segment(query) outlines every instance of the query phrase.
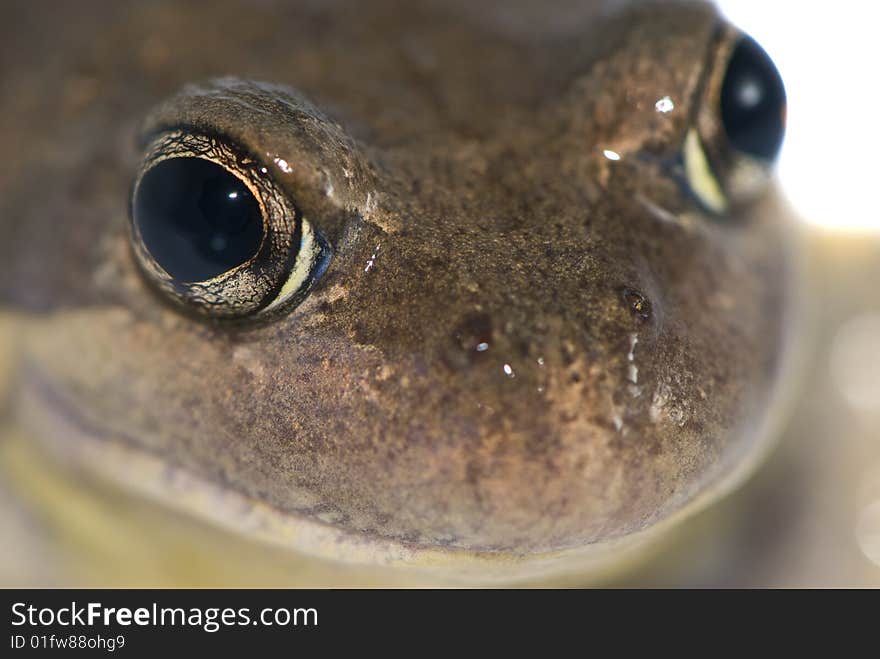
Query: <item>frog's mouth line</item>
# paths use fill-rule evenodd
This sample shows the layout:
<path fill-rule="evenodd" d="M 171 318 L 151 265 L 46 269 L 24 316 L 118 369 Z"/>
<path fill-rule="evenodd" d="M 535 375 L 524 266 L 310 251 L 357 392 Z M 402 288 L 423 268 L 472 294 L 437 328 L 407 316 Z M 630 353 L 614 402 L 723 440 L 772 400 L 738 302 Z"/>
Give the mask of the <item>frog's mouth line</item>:
<path fill-rule="evenodd" d="M 67 398 L 37 366 L 29 363 L 22 371 L 16 408 L 19 422 L 47 456 L 66 470 L 84 472 L 155 502 L 255 540 L 313 556 L 366 567 L 393 567 L 411 571 L 415 576 L 463 584 L 501 584 L 544 580 L 567 573 L 605 579 L 632 564 L 673 521 L 666 521 L 640 533 L 603 543 L 550 553 L 522 555 L 419 546 L 340 529 L 328 523 L 281 510 L 236 491 L 233 487 L 210 481 L 182 467 L 166 463 L 160 455 L 141 448 L 122 433 L 98 426 Z"/>

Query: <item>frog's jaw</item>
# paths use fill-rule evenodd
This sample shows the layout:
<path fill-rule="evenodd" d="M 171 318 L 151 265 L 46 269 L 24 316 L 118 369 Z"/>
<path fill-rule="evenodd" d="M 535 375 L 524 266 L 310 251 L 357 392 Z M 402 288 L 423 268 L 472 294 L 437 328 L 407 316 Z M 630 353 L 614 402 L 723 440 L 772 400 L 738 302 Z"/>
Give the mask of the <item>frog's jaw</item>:
<path fill-rule="evenodd" d="M 324 564 L 328 561 L 340 567 L 343 583 L 369 583 L 374 576 L 378 583 L 408 585 L 507 585 L 537 583 L 595 583 L 610 580 L 642 560 L 685 511 L 645 532 L 572 550 L 529 555 L 427 548 L 344 531 L 328 524 L 281 511 L 168 464 L 156 456 L 93 431 L 54 402 L 50 404 L 37 388 L 24 386 L 17 401 L 20 417 L 27 420 L 27 441 L 14 451 L 5 451 L 0 463 L 18 490 L 52 508 L 52 518 L 70 521 L 67 535 L 82 534 L 82 518 L 92 519 L 84 528 L 113 529 L 112 520 L 94 518 L 108 514 L 99 497 L 87 492 L 96 488 L 138 500 L 154 502 L 157 513 L 143 519 L 143 528 L 126 524 L 124 529 L 142 539 L 155 537 L 153 526 L 162 524 L 163 518 L 179 527 L 181 512 L 195 527 L 204 522 L 256 545 L 280 547 L 301 563 L 304 556 Z M 193 533 L 191 552 L 210 556 L 216 562 L 224 551 L 221 547 L 198 546 L 204 536 Z M 114 556 L 113 547 L 127 547 L 125 539 L 107 537 L 107 542 L 89 538 Z M 117 557 L 133 575 L 144 571 L 129 564 L 137 557 L 122 551 Z M 69 516 L 64 511 L 76 502 L 78 514 Z M 288 574 L 282 579 L 297 582 L 297 574 Z M 314 581 L 305 571 L 302 581 Z M 322 585 L 336 583 L 327 576 Z"/>

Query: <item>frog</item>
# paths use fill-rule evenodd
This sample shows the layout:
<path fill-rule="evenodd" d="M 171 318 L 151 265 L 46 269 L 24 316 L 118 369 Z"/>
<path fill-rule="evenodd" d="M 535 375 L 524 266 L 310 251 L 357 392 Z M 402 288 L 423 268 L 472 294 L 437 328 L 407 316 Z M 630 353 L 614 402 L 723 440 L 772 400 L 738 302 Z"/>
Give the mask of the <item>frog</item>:
<path fill-rule="evenodd" d="M 762 48 L 705 2 L 384 0 L 312 2 L 89 2 L 13 4 L 2 60 L 6 107 L 0 129 L 7 152 L 1 186 L 0 305 L 10 337 L 4 410 L 34 456 L 35 471 L 93 474 L 157 505 L 299 555 L 415 580 L 502 584 L 605 572 L 736 487 L 771 448 L 792 330 L 790 232 L 773 189 L 773 165 L 784 134 L 785 93 L 780 76 Z"/>

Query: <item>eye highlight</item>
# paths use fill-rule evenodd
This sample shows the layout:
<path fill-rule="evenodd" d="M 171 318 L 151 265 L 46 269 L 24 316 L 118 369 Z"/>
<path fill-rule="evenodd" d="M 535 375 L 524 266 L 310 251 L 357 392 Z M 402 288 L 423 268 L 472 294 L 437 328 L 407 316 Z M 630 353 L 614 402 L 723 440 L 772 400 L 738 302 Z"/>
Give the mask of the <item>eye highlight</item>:
<path fill-rule="evenodd" d="M 131 206 L 131 239 L 136 259 L 149 280 L 175 302 L 204 315 L 232 318 L 256 315 L 270 309 L 277 310 L 301 298 L 325 267 L 331 251 L 288 195 L 275 182 L 259 161 L 218 137 L 171 130 L 156 137 L 149 147 L 133 190 Z"/>

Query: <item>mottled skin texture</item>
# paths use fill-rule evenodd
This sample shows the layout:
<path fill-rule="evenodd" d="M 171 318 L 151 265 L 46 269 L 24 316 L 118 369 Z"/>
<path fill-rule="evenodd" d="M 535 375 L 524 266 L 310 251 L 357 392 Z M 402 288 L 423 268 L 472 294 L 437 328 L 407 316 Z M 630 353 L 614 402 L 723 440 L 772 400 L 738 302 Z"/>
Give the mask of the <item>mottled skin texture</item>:
<path fill-rule="evenodd" d="M 785 275 L 780 222 L 754 204 L 719 218 L 706 213 L 688 192 L 676 164 L 687 129 L 718 114 L 704 83 L 715 75 L 731 37 L 709 5 L 668 3 L 623 8 L 621 3 L 318 2 L 264 3 L 52 3 L 13 3 L 10 20 L 23 28 L 3 41 L 1 140 L 6 152 L 0 183 L 4 306 L 28 319 L 18 382 L 68 421 L 105 441 L 119 441 L 296 518 L 322 521 L 343 532 L 389 545 L 526 555 L 585 546 L 643 531 L 720 483 L 757 448 L 755 431 L 769 406 L 781 352 Z M 140 160 L 136 135 L 182 123 L 219 133 L 260 157 L 335 251 L 329 270 L 300 305 L 280 318 L 252 324 L 197 320 L 164 303 L 135 268 L 127 238 L 128 193 Z M 654 103 L 669 95 L 675 110 L 659 114 Z M 291 164 L 290 174 L 273 164 L 276 156 Z"/>

